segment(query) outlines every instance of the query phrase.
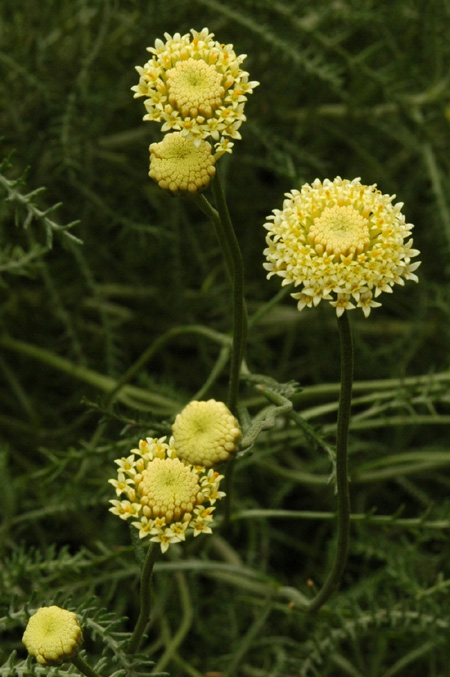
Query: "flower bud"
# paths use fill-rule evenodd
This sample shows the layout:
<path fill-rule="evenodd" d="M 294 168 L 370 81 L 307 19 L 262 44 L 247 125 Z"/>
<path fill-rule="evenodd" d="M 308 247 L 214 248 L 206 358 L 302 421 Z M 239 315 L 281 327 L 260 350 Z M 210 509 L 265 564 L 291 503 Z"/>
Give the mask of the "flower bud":
<path fill-rule="evenodd" d="M 75 656 L 82 642 L 82 632 L 76 614 L 56 606 L 51 606 L 40 608 L 29 620 L 25 631 L 22 640 L 30 655 L 34 656 L 39 664 L 46 665 L 59 665 L 64 662 L 68 662 Z"/>
<path fill-rule="evenodd" d="M 178 457 L 185 460 L 194 465 L 201 465 L 205 467 L 211 467 L 229 459 L 232 453 L 236 452 L 241 433 L 238 421 L 232 414 L 223 402 L 218 402 L 212 399 L 208 401 L 192 401 L 177 415 L 172 429 L 176 453 Z"/>

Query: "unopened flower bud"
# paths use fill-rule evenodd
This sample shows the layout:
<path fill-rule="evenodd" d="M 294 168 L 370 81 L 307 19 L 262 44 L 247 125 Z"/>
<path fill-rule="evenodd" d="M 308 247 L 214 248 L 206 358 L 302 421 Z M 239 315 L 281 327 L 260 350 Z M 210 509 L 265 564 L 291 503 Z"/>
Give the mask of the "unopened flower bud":
<path fill-rule="evenodd" d="M 76 654 L 82 641 L 82 632 L 76 614 L 56 606 L 51 606 L 40 608 L 29 620 L 25 631 L 22 640 L 30 655 L 34 656 L 39 664 L 46 665 L 59 665 L 64 662 L 70 661 Z"/>
<path fill-rule="evenodd" d="M 208 401 L 192 401 L 177 415 L 172 429 L 175 449 L 177 456 L 195 465 L 201 465 L 207 467 L 211 467 L 229 459 L 232 453 L 236 452 L 241 433 L 238 421 L 232 414 L 224 403 L 212 399 Z"/>

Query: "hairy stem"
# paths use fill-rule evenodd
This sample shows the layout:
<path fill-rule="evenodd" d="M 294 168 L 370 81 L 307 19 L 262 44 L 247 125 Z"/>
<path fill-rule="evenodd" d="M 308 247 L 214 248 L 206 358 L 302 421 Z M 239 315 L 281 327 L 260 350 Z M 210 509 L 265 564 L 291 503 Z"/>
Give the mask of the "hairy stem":
<path fill-rule="evenodd" d="M 242 255 L 229 212 L 219 172 L 217 171 L 212 184 L 212 188 L 219 216 L 227 252 L 224 249 L 224 257 L 230 261 L 233 299 L 233 338 L 229 380 L 228 405 L 231 412 L 236 415 L 239 396 L 239 382 L 241 366 L 244 356 L 247 338 L 248 322 L 244 291 L 244 264 Z M 228 524 L 230 519 L 232 498 L 232 485 L 235 463 L 235 457 L 228 462 L 225 474 L 225 512 L 224 525 Z"/>
<path fill-rule="evenodd" d="M 233 323 L 232 348 L 229 377 L 228 406 L 231 412 L 236 415 L 239 396 L 239 383 L 241 366 L 245 351 L 247 336 L 248 323 L 244 292 L 244 264 L 242 255 L 229 212 L 225 195 L 218 170 L 211 184 L 217 209 L 214 209 L 203 195 L 196 196 L 195 200 L 200 209 L 208 216 L 215 226 L 217 237 L 222 250 L 227 272 L 232 286 L 233 310 Z M 229 523 L 231 508 L 231 502 L 232 480 L 235 462 L 233 458 L 227 465 L 225 473 L 225 488 L 226 492 L 225 507 L 225 524 Z"/>
<path fill-rule="evenodd" d="M 151 587 L 153 568 L 158 552 L 158 544 L 151 542 L 148 548 L 141 572 L 140 595 L 140 613 L 128 647 L 128 653 L 133 654 L 137 652 L 150 617 L 152 596 L 151 593 Z"/>
<path fill-rule="evenodd" d="M 99 677 L 98 673 L 90 667 L 90 665 L 77 653 L 71 660 L 71 661 L 79 671 L 87 677 Z"/>
<path fill-rule="evenodd" d="M 345 311 L 342 316 L 338 318 L 338 324 L 340 339 L 341 365 L 341 385 L 337 425 L 336 460 L 337 521 L 338 525 L 337 543 L 335 557 L 332 567 L 321 589 L 308 607 L 308 611 L 315 612 L 324 604 L 338 587 L 346 564 L 348 552 L 350 524 L 350 508 L 347 453 L 348 443 L 348 434 L 350 418 L 354 360 L 352 336 L 347 314 Z"/>
<path fill-rule="evenodd" d="M 228 406 L 232 413 L 236 414 L 239 392 L 239 378 L 242 360 L 244 355 L 247 337 L 247 314 L 244 293 L 244 264 L 242 255 L 229 212 L 218 170 L 212 183 L 212 188 L 221 224 L 221 239 L 224 243 L 224 257 L 231 270 L 233 301 L 233 342 L 229 385 Z"/>
<path fill-rule="evenodd" d="M 203 193 L 194 194 L 193 198 L 197 205 L 201 210 L 210 220 L 214 225 L 217 238 L 224 258 L 227 274 L 231 282 L 233 277 L 233 266 L 232 255 L 226 235 L 223 228 L 221 216 L 220 216 L 218 211 L 210 203 Z"/>

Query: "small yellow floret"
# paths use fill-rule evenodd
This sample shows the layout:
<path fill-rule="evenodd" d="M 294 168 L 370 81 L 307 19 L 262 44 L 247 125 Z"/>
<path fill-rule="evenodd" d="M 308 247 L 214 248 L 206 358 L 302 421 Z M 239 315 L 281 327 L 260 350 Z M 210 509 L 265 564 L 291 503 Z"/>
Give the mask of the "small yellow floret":
<path fill-rule="evenodd" d="M 172 430 L 176 452 L 178 456 L 195 465 L 202 465 L 206 467 L 211 467 L 229 459 L 231 454 L 236 452 L 241 433 L 238 421 L 231 413 L 224 403 L 212 399 L 208 401 L 192 401 L 176 417 Z"/>
<path fill-rule="evenodd" d="M 71 659 L 77 652 L 82 641 L 82 632 L 76 614 L 56 606 L 41 607 L 29 620 L 25 631 L 22 640 L 30 655 L 34 656 L 41 665 L 58 665 Z"/>
<path fill-rule="evenodd" d="M 162 142 L 150 144 L 150 168 L 149 175 L 162 189 L 167 190 L 175 194 L 181 192 L 195 193 L 206 188 L 215 173 L 215 161 L 211 145 L 206 141 L 202 140 L 195 142 L 178 132 L 166 134 Z"/>

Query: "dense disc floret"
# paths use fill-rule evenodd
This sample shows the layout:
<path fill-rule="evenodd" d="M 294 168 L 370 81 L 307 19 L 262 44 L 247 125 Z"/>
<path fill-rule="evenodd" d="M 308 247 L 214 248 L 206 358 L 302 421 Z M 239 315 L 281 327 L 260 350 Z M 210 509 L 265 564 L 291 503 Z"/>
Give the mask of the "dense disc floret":
<path fill-rule="evenodd" d="M 181 192 L 195 193 L 206 188 L 215 172 L 215 161 L 210 143 L 202 139 L 198 144 L 182 135 L 180 131 L 164 135 L 162 142 L 150 144 L 150 167 L 149 176 L 157 182 L 160 187 L 175 194 Z"/>
<path fill-rule="evenodd" d="M 136 67 L 140 77 L 138 85 L 132 87 L 135 97 L 146 97 L 144 103 L 147 113 L 143 120 L 162 122 L 162 131 L 175 130 L 194 140 L 211 137 L 215 140 L 218 153 L 230 151 L 233 144 L 228 140 L 241 138 L 238 130 L 245 119 L 244 108 L 248 96 L 259 83 L 248 81 L 249 74 L 240 67 L 247 55 L 236 55 L 231 44 L 225 45 L 214 40 L 214 35 L 205 28 L 199 32 L 193 29 L 182 37 L 178 32 L 173 37 L 166 33 L 164 41 L 157 39 L 154 47 L 147 48 L 152 55 L 149 61 L 142 67 Z"/>
<path fill-rule="evenodd" d="M 59 665 L 64 662 L 71 660 L 77 652 L 82 641 L 82 632 L 76 614 L 56 606 L 51 606 L 40 608 L 29 620 L 22 639 L 30 655 L 34 656 L 41 665 Z"/>
<path fill-rule="evenodd" d="M 264 252 L 268 262 L 264 264 L 269 276 L 278 275 L 283 279 L 282 284 L 301 285 L 301 291 L 291 294 L 298 302 L 298 309 L 315 306 L 323 299 L 335 306 L 338 317 L 346 310 L 360 307 L 367 318 L 372 308 L 382 305 L 374 300 L 383 292 L 391 292 L 394 284 L 404 285 L 405 280 L 419 281 L 414 272 L 421 263 L 410 261 L 421 252 L 412 248 L 413 241 L 410 236 L 413 225 L 405 222 L 401 203 L 393 204 L 394 196 L 384 195 L 375 186 L 361 185 L 360 179 L 348 180 L 337 177 L 334 181 L 317 179 L 311 184 L 305 184 L 300 191 L 294 190 L 287 194 L 281 210 L 274 210 L 264 227 L 269 231 L 266 239 L 267 247 Z"/>
<path fill-rule="evenodd" d="M 215 508 L 214 502 L 226 495 L 218 489 L 223 477 L 216 472 L 199 465 L 194 465 L 177 457 L 172 439 L 167 443 L 165 438 L 156 439 L 148 438 L 139 442 L 139 448 L 132 450 L 130 456 L 117 460 L 118 470 L 117 479 L 108 480 L 115 487 L 117 496 L 125 496 L 122 500 L 113 499 L 109 502 L 114 506 L 109 510 L 124 520 L 133 518 L 132 525 L 138 529 L 140 538 L 149 536 L 152 541 L 159 542 L 163 553 L 171 544 L 184 540 L 187 529 L 193 530 L 193 536 L 203 533 L 211 533 L 212 514 Z"/>
<path fill-rule="evenodd" d="M 177 415 L 172 428 L 175 446 L 179 457 L 195 465 L 199 464 L 207 467 L 211 467 L 229 459 L 232 453 L 236 452 L 241 435 L 241 431 L 237 420 L 232 414 L 224 403 L 212 399 L 207 401 L 192 401 Z"/>

